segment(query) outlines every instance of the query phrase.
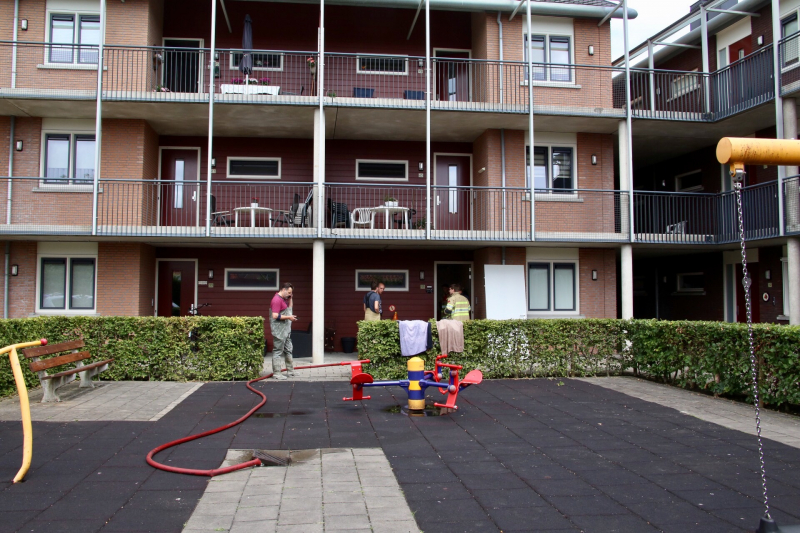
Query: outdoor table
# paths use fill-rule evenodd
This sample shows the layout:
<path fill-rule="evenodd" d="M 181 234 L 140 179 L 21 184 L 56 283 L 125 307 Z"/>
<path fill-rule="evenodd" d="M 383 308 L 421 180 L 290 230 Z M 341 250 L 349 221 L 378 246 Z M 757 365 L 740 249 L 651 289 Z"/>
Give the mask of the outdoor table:
<path fill-rule="evenodd" d="M 371 208 L 377 213 L 375 214 L 383 212 L 385 220 L 385 229 L 390 229 L 390 215 L 393 215 L 395 213 L 401 213 L 405 224 L 405 228 L 409 228 L 409 222 L 408 217 L 410 209 L 405 207 L 386 206 L 384 205 Z"/>
<path fill-rule="evenodd" d="M 250 227 L 255 227 L 256 213 L 266 213 L 269 227 L 272 227 L 272 220 L 270 216 L 272 209 L 264 207 L 254 206 L 250 206 L 246 207 L 242 207 L 234 208 L 235 218 L 235 227 L 239 227 L 239 214 L 245 212 L 250 211 Z"/>

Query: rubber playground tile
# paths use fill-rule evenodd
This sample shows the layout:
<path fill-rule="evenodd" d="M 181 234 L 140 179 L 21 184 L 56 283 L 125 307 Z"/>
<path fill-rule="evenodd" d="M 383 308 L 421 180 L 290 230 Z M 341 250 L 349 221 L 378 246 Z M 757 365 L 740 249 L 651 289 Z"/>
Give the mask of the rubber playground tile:
<path fill-rule="evenodd" d="M 571 521 L 586 531 L 594 531 L 608 533 L 642 533 L 655 532 L 660 531 L 656 527 L 637 516 L 629 515 L 585 515 L 571 517 Z"/>
<path fill-rule="evenodd" d="M 657 506 L 649 503 L 632 504 L 628 506 L 629 509 L 649 522 L 661 527 L 667 524 L 682 523 L 703 523 L 703 521 L 709 519 L 709 514 L 697 507 L 685 501 L 673 501 L 671 502 L 659 502 Z"/>
<path fill-rule="evenodd" d="M 576 529 L 575 524 L 557 510 L 550 507 L 543 507 L 502 509 L 494 510 L 490 511 L 490 517 L 502 531 L 535 531 L 551 529 L 553 530 L 564 529 Z"/>
<path fill-rule="evenodd" d="M 611 515 L 628 514 L 628 510 L 605 494 L 597 494 L 595 495 L 585 495 L 557 496 L 543 495 L 544 498 L 554 506 L 562 513 L 569 517 L 583 515 Z"/>
<path fill-rule="evenodd" d="M 28 492 L 17 494 L 12 498 L 5 495 L 0 496 L 0 512 L 19 511 L 42 511 L 60 499 L 65 495 L 60 491 L 48 491 L 46 492 Z"/>
<path fill-rule="evenodd" d="M 402 486 L 406 498 L 409 502 L 414 501 L 448 502 L 448 504 L 456 500 L 469 500 L 473 498 L 468 490 L 460 483 L 438 483 L 425 482 L 414 484 L 406 484 Z"/>
<path fill-rule="evenodd" d="M 564 479 L 550 479 L 526 480 L 531 487 L 539 494 L 543 496 L 585 496 L 598 495 L 600 491 L 579 478 L 576 477 Z"/>
<path fill-rule="evenodd" d="M 707 511 L 717 509 L 758 507 L 759 508 L 763 507 L 763 501 L 748 497 L 730 489 L 703 490 L 673 491 L 677 496 L 690 503 Z M 775 501 L 771 499 L 770 503 L 774 505 Z"/>
<path fill-rule="evenodd" d="M 506 489 L 523 488 L 527 486 L 516 474 L 509 472 L 508 473 L 488 476 L 478 474 L 462 475 L 458 477 L 468 490 L 488 489 Z"/>
<path fill-rule="evenodd" d="M 486 510 L 478 503 L 472 499 L 460 499 L 450 501 L 446 503 L 442 502 L 435 505 L 430 505 L 425 502 L 417 500 L 409 501 L 409 505 L 418 524 L 435 524 L 450 521 L 456 519 L 460 521 L 482 521 L 488 518 Z M 435 525 L 431 529 L 437 529 Z M 423 530 L 427 528 L 420 526 Z"/>
<path fill-rule="evenodd" d="M 528 488 L 523 489 L 505 489 L 473 490 L 472 494 L 482 507 L 488 510 L 499 508 L 514 507 L 524 508 L 526 507 L 545 506 L 550 505 L 536 492 Z"/>
<path fill-rule="evenodd" d="M 35 533 L 39 532 L 46 533 L 92 533 L 98 531 L 106 525 L 106 518 L 94 518 L 96 519 L 76 520 L 33 520 L 26 523 L 19 531 L 31 532 Z"/>

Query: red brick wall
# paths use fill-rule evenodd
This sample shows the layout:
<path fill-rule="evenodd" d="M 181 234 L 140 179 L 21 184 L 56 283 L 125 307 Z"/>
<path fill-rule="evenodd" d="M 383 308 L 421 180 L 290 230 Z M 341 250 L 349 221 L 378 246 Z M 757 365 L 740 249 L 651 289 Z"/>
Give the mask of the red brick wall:
<path fill-rule="evenodd" d="M 608 249 L 579 249 L 580 313 L 588 318 L 617 318 L 616 296 L 617 286 L 616 250 Z M 597 270 L 597 280 L 592 280 L 592 270 Z"/>
<path fill-rule="evenodd" d="M 761 17 L 751 17 L 751 25 L 752 49 L 755 52 L 768 45 L 773 42 L 772 21 L 772 14 L 771 5 L 767 4 L 758 11 Z M 763 46 L 759 46 L 757 40 L 759 36 L 763 36 Z"/>
<path fill-rule="evenodd" d="M 102 315 L 130 316 L 149 315 L 153 313 L 149 303 L 154 294 L 154 275 L 155 269 L 153 248 L 143 243 L 127 243 L 99 242 L 98 247 L 97 286 L 97 312 Z"/>
<path fill-rule="evenodd" d="M 9 281 L 9 318 L 22 318 L 30 316 L 35 310 L 36 264 L 37 250 L 37 243 L 15 241 L 11 243 L 10 265 L 18 265 L 18 276 L 10 276 Z M 0 264 L 0 272 L 4 272 L 4 260 Z M 2 291 L 0 291 L 0 299 L 2 299 Z"/>

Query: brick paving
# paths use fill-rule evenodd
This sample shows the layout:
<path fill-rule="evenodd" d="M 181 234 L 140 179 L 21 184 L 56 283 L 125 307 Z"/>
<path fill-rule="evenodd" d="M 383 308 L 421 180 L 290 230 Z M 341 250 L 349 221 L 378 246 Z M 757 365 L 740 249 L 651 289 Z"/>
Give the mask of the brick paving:
<path fill-rule="evenodd" d="M 385 411 L 387 407 L 405 402 L 401 389 L 372 389 L 373 400 L 359 404 L 341 402 L 349 388 L 347 382 L 270 381 L 256 384 L 270 399 L 258 414 L 237 428 L 160 453 L 158 460 L 182 467 L 218 468 L 232 450 L 307 450 L 336 448 L 382 450 L 419 529 L 427 532 L 496 531 L 746 531 L 755 528 L 763 511 L 755 438 L 748 434 L 589 381 L 536 379 L 532 380 L 490 380 L 460 395 L 461 410 L 443 417 L 410 418 Z M 240 383 L 206 383 L 155 422 L 34 422 L 34 461 L 25 483 L 12 486 L 8 481 L 19 467 L 22 437 L 19 422 L 0 422 L 0 531 L 181 531 L 196 511 L 214 503 L 204 501 L 211 487 L 241 485 L 230 493 L 244 496 L 248 482 L 168 474 L 146 466 L 143 456 L 158 444 L 221 425 L 237 418 L 258 400 Z M 765 439 L 772 514 L 780 524 L 800 523 L 800 449 Z M 267 500 L 251 509 L 239 529 L 259 530 L 259 519 L 270 522 Z M 657 400 L 668 404 L 685 392 L 645 383 Z M 703 396 L 695 408 L 709 410 L 722 405 L 734 419 L 725 402 Z M 234 531 L 235 513 L 230 524 L 208 522 L 216 531 Z M 341 520 L 354 531 L 365 522 Z M 317 526 L 334 531 L 336 522 L 326 526 L 325 515 Z M 258 478 L 267 468 L 240 475 Z M 354 504 L 351 516 L 362 516 L 360 506 Z M 276 531 L 294 525 L 274 523 Z M 330 471 L 348 477 L 341 467 Z M 328 484 L 323 467 L 322 486 Z"/>

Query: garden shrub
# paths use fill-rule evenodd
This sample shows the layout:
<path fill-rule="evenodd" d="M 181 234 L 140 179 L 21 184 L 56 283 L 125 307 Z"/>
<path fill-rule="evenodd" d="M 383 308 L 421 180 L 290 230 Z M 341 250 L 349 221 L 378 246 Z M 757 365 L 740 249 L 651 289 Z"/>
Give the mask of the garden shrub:
<path fill-rule="evenodd" d="M 99 378 L 103 380 L 124 380 L 203 381 L 245 379 L 257 378 L 263 365 L 263 317 L 79 317 L 53 316 L 19 319 L 0 320 L 0 346 L 46 338 L 51 344 L 76 339 L 83 339 L 92 356 L 92 361 L 113 358 L 114 362 Z M 0 397 L 16 392 L 8 357 L 0 355 Z M 38 377 L 30 371 L 25 361 L 21 362 L 28 387 L 39 386 Z M 190 340 L 190 334 L 194 330 L 198 340 Z"/>

